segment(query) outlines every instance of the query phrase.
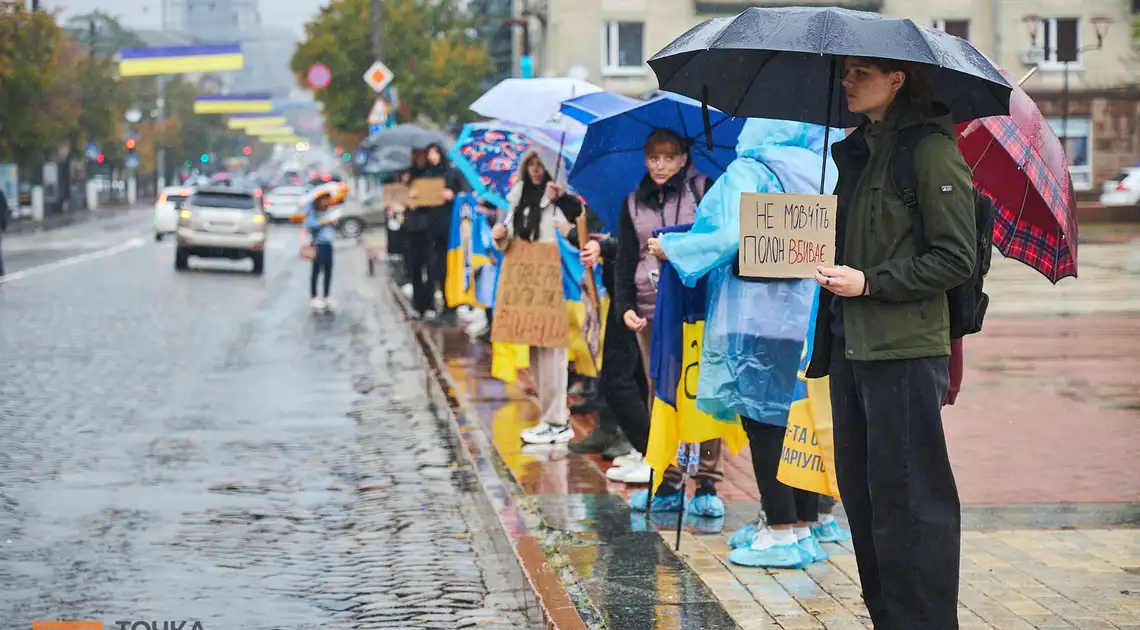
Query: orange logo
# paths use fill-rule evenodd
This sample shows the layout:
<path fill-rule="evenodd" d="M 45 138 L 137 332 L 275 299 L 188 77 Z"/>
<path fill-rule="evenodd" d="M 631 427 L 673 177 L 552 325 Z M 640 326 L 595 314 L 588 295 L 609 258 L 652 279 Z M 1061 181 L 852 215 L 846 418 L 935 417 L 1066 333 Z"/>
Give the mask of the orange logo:
<path fill-rule="evenodd" d="M 103 630 L 104 623 L 100 621 L 33 621 L 32 626 L 32 630 Z"/>

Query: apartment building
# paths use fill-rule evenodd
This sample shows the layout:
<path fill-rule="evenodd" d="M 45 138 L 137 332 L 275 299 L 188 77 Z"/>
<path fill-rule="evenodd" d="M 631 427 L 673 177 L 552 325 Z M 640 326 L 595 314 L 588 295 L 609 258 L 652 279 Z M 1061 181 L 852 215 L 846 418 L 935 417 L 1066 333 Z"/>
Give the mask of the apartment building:
<path fill-rule="evenodd" d="M 579 76 L 614 92 L 636 95 L 655 89 L 656 82 L 645 61 L 681 33 L 708 18 L 734 15 L 750 6 L 811 5 L 839 6 L 900 16 L 965 37 L 1018 80 L 1034 67 L 1038 71 L 1023 84 L 1066 144 L 1075 188 L 1094 196 L 1104 180 L 1140 160 L 1140 0 L 858 0 L 837 1 L 643 0 L 515 0 L 517 14 L 530 16 L 530 36 L 536 76 Z M 1098 29 L 1103 36 L 1098 49 Z"/>

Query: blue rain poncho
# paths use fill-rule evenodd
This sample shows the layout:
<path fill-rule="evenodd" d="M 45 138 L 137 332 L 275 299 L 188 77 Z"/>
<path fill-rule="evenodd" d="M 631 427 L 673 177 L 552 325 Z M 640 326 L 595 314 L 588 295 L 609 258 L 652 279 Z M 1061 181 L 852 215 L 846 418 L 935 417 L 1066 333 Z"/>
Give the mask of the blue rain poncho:
<path fill-rule="evenodd" d="M 751 119 L 745 124 L 737 143 L 738 156 L 704 196 L 691 231 L 681 234 L 662 234 L 660 241 L 663 250 L 687 287 L 707 276 L 708 302 L 697 397 L 697 408 L 724 420 L 739 416 L 773 425 L 786 426 L 789 408 L 794 398 L 797 373 L 818 288 L 814 280 L 742 280 L 732 272 L 739 244 L 739 203 L 741 192 L 819 193 L 823 164 L 825 127 L 813 124 L 765 119 Z M 828 150 L 824 191 L 831 194 L 839 175 Z M 832 144 L 846 137 L 843 129 L 832 129 L 828 141 Z"/>

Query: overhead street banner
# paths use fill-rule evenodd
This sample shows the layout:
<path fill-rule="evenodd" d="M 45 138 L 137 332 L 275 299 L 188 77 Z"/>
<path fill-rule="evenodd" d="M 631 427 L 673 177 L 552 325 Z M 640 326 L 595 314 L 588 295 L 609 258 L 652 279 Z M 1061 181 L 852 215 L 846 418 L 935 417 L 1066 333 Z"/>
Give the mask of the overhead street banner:
<path fill-rule="evenodd" d="M 137 48 L 122 48 L 119 53 L 119 75 L 123 77 L 152 76 L 191 73 L 203 73 L 241 70 L 244 66 L 244 58 L 239 42 L 230 44 L 207 44 L 187 46 Z"/>

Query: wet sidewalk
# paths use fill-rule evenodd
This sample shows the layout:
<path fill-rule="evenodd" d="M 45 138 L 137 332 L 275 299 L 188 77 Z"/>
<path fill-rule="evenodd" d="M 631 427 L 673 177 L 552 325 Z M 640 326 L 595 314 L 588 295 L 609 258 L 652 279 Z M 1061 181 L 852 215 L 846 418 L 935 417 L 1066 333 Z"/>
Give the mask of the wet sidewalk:
<path fill-rule="evenodd" d="M 1135 377 L 1140 361 L 1140 306 L 1085 307 L 1086 315 L 1056 317 L 1047 281 L 1019 277 L 1020 268 L 1000 263 L 987 281 L 987 289 L 1003 307 L 988 320 L 986 331 L 968 341 L 966 383 L 958 404 L 947 412 L 946 425 L 965 515 L 960 613 L 962 628 L 1111 628 L 1140 630 L 1140 502 L 1140 478 L 1133 472 L 1140 447 L 1140 390 Z M 765 571 L 727 565 L 727 535 L 757 515 L 760 503 L 746 451 L 726 462 L 727 478 L 720 490 L 729 507 L 725 519 L 686 519 L 679 552 L 674 552 L 676 514 L 649 517 L 629 511 L 627 487 L 606 481 L 601 457 L 574 455 L 562 448 L 524 447 L 517 436 L 537 419 L 537 409 L 518 391 L 490 377 L 490 347 L 473 343 L 459 330 L 424 328 L 446 369 L 454 400 L 463 405 L 465 422 L 476 424 L 494 450 L 499 473 L 548 559 L 548 572 L 561 578 L 561 608 L 573 607 L 578 619 L 564 614 L 558 628 L 729 628 L 842 629 L 871 627 L 861 600 L 854 558 L 848 546 L 826 545 L 832 559 L 803 571 Z M 1123 272 L 1136 250 L 1094 245 L 1082 251 L 1083 260 L 1106 270 L 1081 291 L 1099 292 L 1103 282 L 1136 283 Z M 573 420 L 579 437 L 593 428 L 593 417 L 580 415 Z"/>

